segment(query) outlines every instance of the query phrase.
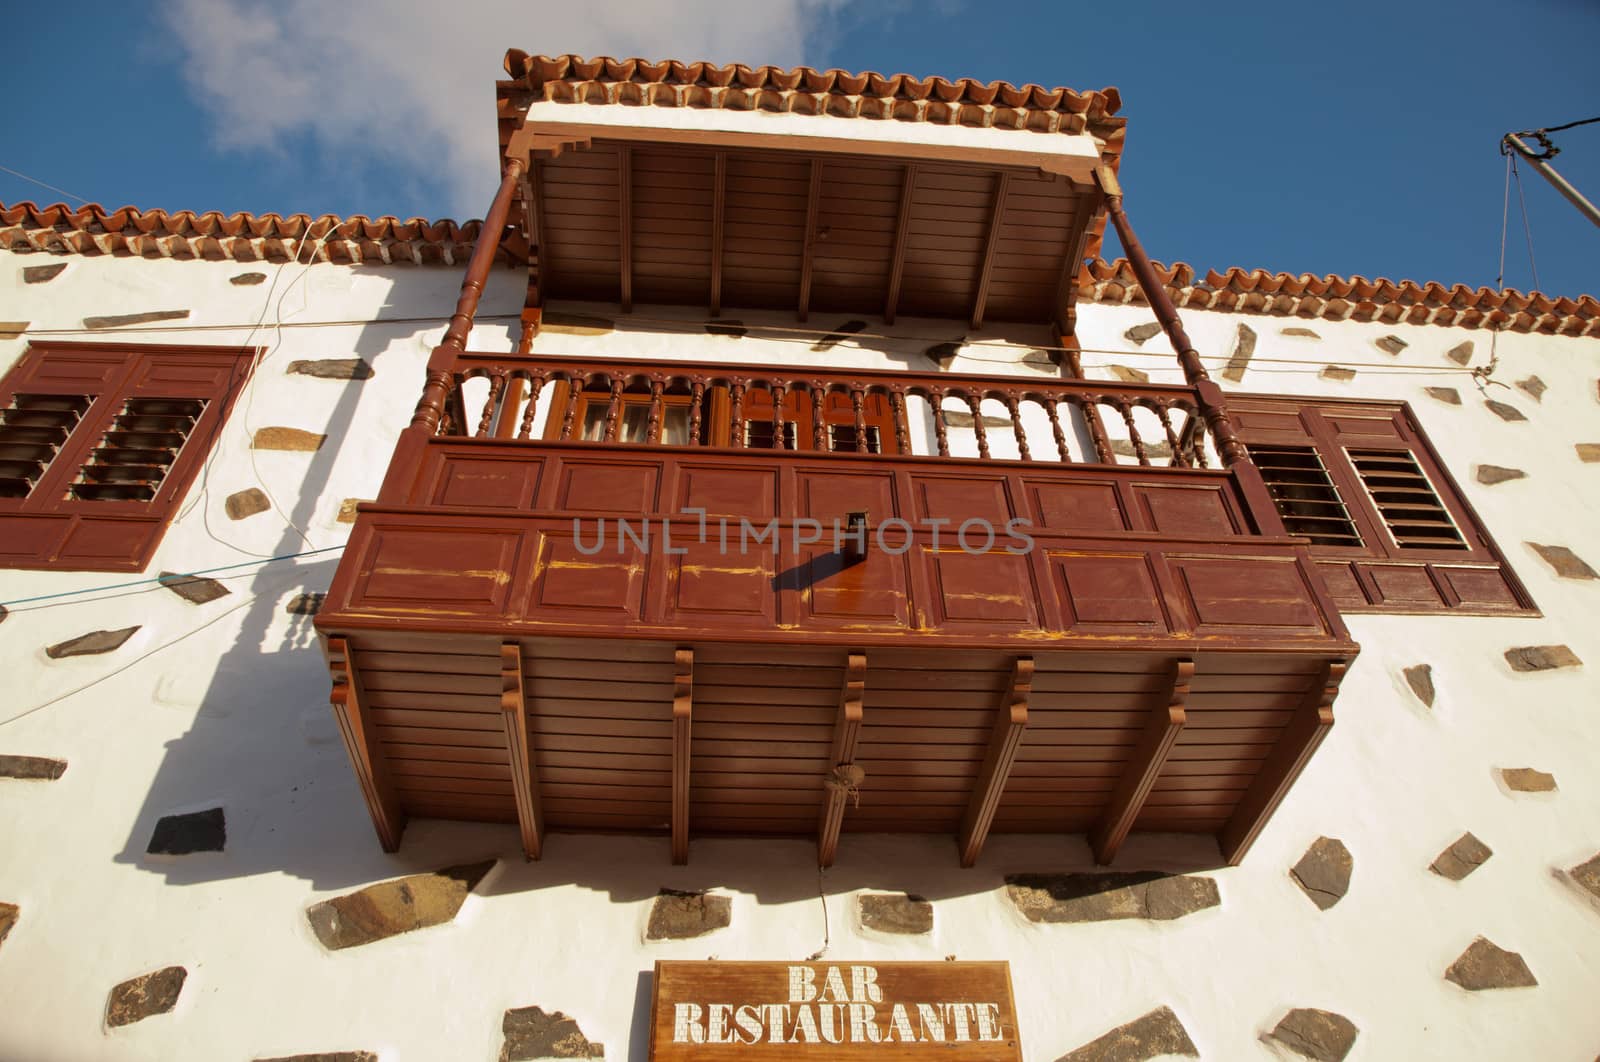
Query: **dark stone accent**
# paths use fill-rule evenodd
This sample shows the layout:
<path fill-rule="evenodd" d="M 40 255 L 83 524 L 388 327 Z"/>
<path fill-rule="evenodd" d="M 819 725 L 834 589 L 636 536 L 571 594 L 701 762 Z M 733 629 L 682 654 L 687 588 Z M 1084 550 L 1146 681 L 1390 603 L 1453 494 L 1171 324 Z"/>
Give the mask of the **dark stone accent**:
<path fill-rule="evenodd" d="M 120 983 L 112 989 L 107 1004 L 106 1021 L 109 1026 L 116 1027 L 128 1025 L 152 1016 L 169 1012 L 176 1004 L 187 977 L 186 968 L 179 966 L 171 966 Z"/>
<path fill-rule="evenodd" d="M 66 263 L 54 263 L 56 264 L 23 267 L 22 275 L 25 284 L 34 284 L 45 283 L 53 279 L 67 268 Z"/>
<path fill-rule="evenodd" d="M 1504 657 L 1514 672 L 1530 672 L 1580 666 L 1582 662 L 1567 645 L 1546 645 L 1517 647 L 1505 651 Z"/>
<path fill-rule="evenodd" d="M 1526 416 L 1518 409 L 1510 404 L 1491 399 L 1485 401 L 1486 408 L 1505 421 L 1512 422 L 1527 421 Z"/>
<path fill-rule="evenodd" d="M 1152 871 L 1020 874 L 1006 876 L 1007 895 L 1029 921 L 1039 923 L 1079 923 L 1127 919 L 1172 920 L 1221 904 L 1217 883 L 1212 878 Z"/>
<path fill-rule="evenodd" d="M 1478 937 L 1445 972 L 1446 979 L 1470 991 L 1537 986 L 1538 981 L 1520 955 L 1499 947 L 1483 937 Z"/>
<path fill-rule="evenodd" d="M 94 655 L 110 652 L 118 648 L 140 629 L 139 625 L 112 631 L 99 630 L 47 647 L 46 652 L 50 658 L 57 659 L 85 655 Z"/>
<path fill-rule="evenodd" d="M 9 614 L 9 610 L 4 605 L 0 605 L 0 623 L 3 623 Z"/>
<path fill-rule="evenodd" d="M 924 351 L 924 355 L 935 362 L 943 370 L 948 370 L 960 351 L 964 343 L 964 339 L 955 341 L 942 342 L 929 347 Z"/>
<path fill-rule="evenodd" d="M 868 322 L 861 320 L 849 320 L 835 328 L 824 336 L 809 349 L 815 352 L 826 351 L 849 337 L 866 329 Z"/>
<path fill-rule="evenodd" d="M 1163 1006 L 1117 1028 L 1061 1057 L 1057 1062 L 1138 1062 L 1163 1056 L 1176 1055 L 1187 1057 L 1199 1057 L 1199 1052 L 1176 1014 L 1168 1007 Z"/>
<path fill-rule="evenodd" d="M 156 322 L 188 319 L 191 311 L 185 310 L 158 311 L 130 314 L 88 317 L 83 320 L 84 328 L 94 330 L 122 327 Z"/>
<path fill-rule="evenodd" d="M 266 274 L 262 272 L 247 272 L 230 277 L 230 284 L 237 286 L 254 286 L 263 283 L 266 279 Z"/>
<path fill-rule="evenodd" d="M 1586 862 L 1568 869 L 1567 873 L 1571 880 L 1595 898 L 1600 901 L 1600 854 L 1597 854 Z M 0 941 L 4 936 L 3 915 L 0 915 Z"/>
<path fill-rule="evenodd" d="M 1126 382 L 1143 383 L 1148 383 L 1150 379 L 1148 374 L 1140 370 L 1120 365 L 1111 365 L 1107 368 L 1113 376 L 1119 380 Z"/>
<path fill-rule="evenodd" d="M 1171 457 L 1171 451 L 1170 444 L 1163 440 L 1145 442 L 1146 456 L 1153 459 Z M 1110 439 L 1112 453 L 1121 456 L 1138 456 L 1131 439 Z"/>
<path fill-rule="evenodd" d="M 1462 402 L 1459 392 L 1455 388 L 1430 386 L 1423 389 L 1431 397 L 1446 404 L 1460 406 Z"/>
<path fill-rule="evenodd" d="M 1524 478 L 1528 475 L 1524 470 L 1489 464 L 1484 464 L 1477 467 L 1476 477 L 1478 482 L 1488 485 L 1493 485 L 1508 481 Z"/>
<path fill-rule="evenodd" d="M 1234 350 L 1221 373 L 1223 379 L 1233 382 L 1240 382 L 1254 353 L 1257 339 L 1256 333 L 1247 325 L 1240 323 L 1237 327 L 1237 336 Z"/>
<path fill-rule="evenodd" d="M 305 452 L 312 452 L 321 448 L 328 436 L 291 427 L 274 426 L 258 429 L 252 441 L 252 448 L 259 450 L 275 450 Z"/>
<path fill-rule="evenodd" d="M 1520 792 L 1550 792 L 1557 791 L 1556 780 L 1552 774 L 1526 767 L 1524 768 L 1500 768 L 1499 772 L 1507 788 Z"/>
<path fill-rule="evenodd" d="M 1474 341 L 1468 340 L 1454 347 L 1446 353 L 1446 357 L 1457 365 L 1466 366 L 1472 359 L 1474 351 Z"/>
<path fill-rule="evenodd" d="M 303 593 L 291 599 L 285 607 L 285 613 L 293 615 L 315 615 L 319 612 L 325 601 L 326 593 L 321 592 Z"/>
<path fill-rule="evenodd" d="M 731 901 L 729 897 L 708 895 L 704 892 L 661 889 L 652 906 L 645 938 L 652 940 L 693 938 L 731 925 Z"/>
<path fill-rule="evenodd" d="M 1588 463 L 1600 463 L 1600 443 L 1577 443 L 1574 450 L 1581 462 Z"/>
<path fill-rule="evenodd" d="M 407 932 L 451 922 L 473 888 L 494 867 L 495 859 L 478 863 L 448 867 L 432 873 L 418 874 L 372 885 L 358 891 L 317 903 L 307 909 L 308 920 L 319 941 L 331 951 L 358 946 Z"/>
<path fill-rule="evenodd" d="M 161 584 L 191 603 L 204 604 L 230 594 L 230 592 L 222 583 L 215 579 L 169 572 L 162 572 L 158 577 Z"/>
<path fill-rule="evenodd" d="M 1145 342 L 1162 332 L 1162 325 L 1156 321 L 1151 321 L 1131 327 L 1125 331 L 1124 338 L 1136 345 L 1142 346 Z"/>
<path fill-rule="evenodd" d="M 340 1051 L 275 1057 L 268 1059 L 257 1059 L 256 1062 L 379 1062 L 379 1056 L 375 1053 L 367 1051 Z"/>
<path fill-rule="evenodd" d="M 226 826 L 223 808 L 218 807 L 196 812 L 165 816 L 158 821 L 147 847 L 147 854 L 162 855 L 184 855 L 202 852 L 219 852 L 224 850 L 226 842 Z"/>
<path fill-rule="evenodd" d="M 1286 336 L 1316 339 L 1321 339 L 1320 335 L 1312 330 L 1307 328 L 1295 326 L 1280 329 L 1280 334 Z"/>
<path fill-rule="evenodd" d="M 742 321 L 734 319 L 713 319 L 705 323 L 704 328 L 707 334 L 736 338 L 742 338 L 748 334 L 748 330 Z"/>
<path fill-rule="evenodd" d="M 502 1024 L 504 1040 L 499 1062 L 527 1062 L 531 1060 L 553 1058 L 600 1058 L 604 1056 L 603 1045 L 588 1041 L 576 1021 L 561 1012 L 547 1013 L 537 1005 L 505 1011 Z"/>
<path fill-rule="evenodd" d="M 1321 910 L 1328 910 L 1347 894 L 1353 868 L 1353 858 L 1344 844 L 1336 839 L 1321 837 L 1311 845 L 1299 861 L 1291 870 L 1290 874 L 1306 894 Z"/>
<path fill-rule="evenodd" d="M 540 319 L 540 331 L 557 331 L 569 334 L 586 335 L 595 335 L 609 333 L 615 329 L 615 322 L 608 318 L 591 315 L 545 310 Z"/>
<path fill-rule="evenodd" d="M 286 374 L 301 374 L 321 379 L 340 380 L 365 380 L 373 377 L 375 372 L 370 363 L 359 357 L 344 359 L 297 360 L 291 362 L 286 370 Z"/>
<path fill-rule="evenodd" d="M 56 780 L 62 776 L 67 768 L 67 761 L 58 759 L 20 755 L 0 754 L 0 778 L 7 778 L 23 780 Z"/>
<path fill-rule="evenodd" d="M 974 427 L 974 417 L 970 412 L 957 410 L 944 410 L 943 415 L 946 426 L 952 428 L 963 428 L 970 429 Z M 985 428 L 1003 428 L 1010 429 L 1013 425 L 1009 418 L 998 417 L 990 415 L 983 415 L 982 421 Z"/>
<path fill-rule="evenodd" d="M 1532 397 L 1536 401 L 1542 402 L 1542 394 L 1548 390 L 1547 386 L 1538 375 L 1531 375 L 1526 379 L 1517 381 L 1516 386 Z"/>
<path fill-rule="evenodd" d="M 858 896 L 859 915 L 864 928 L 895 934 L 929 934 L 933 927 L 933 905 L 920 895 L 905 893 L 891 894 L 868 894 Z"/>
<path fill-rule="evenodd" d="M 1410 345 L 1399 337 L 1391 334 L 1381 337 L 1373 342 L 1379 349 L 1391 355 L 1397 356 Z"/>
<path fill-rule="evenodd" d="M 225 508 L 230 519 L 239 520 L 270 509 L 270 502 L 266 494 L 258 488 L 250 488 L 233 494 L 226 499 Z"/>
<path fill-rule="evenodd" d="M 1356 370 L 1334 365 L 1326 365 L 1318 375 L 1324 379 L 1340 381 L 1348 381 L 1354 379 L 1357 375 Z"/>
<path fill-rule="evenodd" d="M 0 902 L 0 946 L 3 946 L 5 940 L 20 918 L 20 908 L 15 904 Z"/>
<path fill-rule="evenodd" d="M 20 338 L 28 329 L 31 323 L 27 321 L 16 322 L 11 320 L 10 322 L 0 322 L 0 339 L 10 340 Z"/>
<path fill-rule="evenodd" d="M 336 517 L 336 522 L 343 523 L 354 523 L 357 518 L 357 506 L 370 499 L 347 498 L 342 501 Z"/>
<path fill-rule="evenodd" d="M 1454 881 L 1460 881 L 1473 872 L 1493 855 L 1493 851 L 1468 831 L 1439 854 L 1430 866 L 1430 870 L 1439 875 Z"/>
<path fill-rule="evenodd" d="M 1266 1037 L 1303 1056 L 1321 1062 L 1341 1062 L 1350 1052 L 1359 1033 L 1357 1026 L 1343 1015 L 1318 1009 L 1301 1008 L 1290 1011 Z"/>
<path fill-rule="evenodd" d="M 1600 574 L 1567 547 L 1529 542 L 1527 544 L 1563 578 L 1586 580 L 1600 578 Z"/>
<path fill-rule="evenodd" d="M 1431 673 L 1431 665 L 1425 664 L 1409 666 L 1403 670 L 1403 674 L 1408 684 L 1416 696 L 1428 707 L 1432 708 L 1435 698 L 1435 689 Z"/>

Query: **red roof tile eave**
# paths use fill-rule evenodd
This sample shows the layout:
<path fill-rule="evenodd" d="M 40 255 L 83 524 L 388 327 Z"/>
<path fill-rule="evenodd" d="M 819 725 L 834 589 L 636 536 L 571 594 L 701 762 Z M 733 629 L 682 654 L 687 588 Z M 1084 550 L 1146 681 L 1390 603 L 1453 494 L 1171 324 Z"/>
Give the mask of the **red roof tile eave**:
<path fill-rule="evenodd" d="M 482 225 L 472 221 L 294 215 L 147 211 L 128 206 L 110 212 L 93 203 L 79 208 L 0 203 L 0 249 L 67 254 L 253 262 L 315 261 L 349 264 L 465 264 Z M 1189 264 L 1158 265 L 1157 269 L 1178 307 L 1312 319 L 1446 325 L 1573 336 L 1600 336 L 1600 302 L 1591 296 L 1553 297 L 1537 292 L 1327 275 L 1277 273 L 1236 268 L 1199 274 Z M 1078 292 L 1083 301 L 1107 304 L 1142 304 L 1145 300 L 1125 260 L 1092 259 L 1080 274 Z M 515 265 L 518 260 L 507 250 L 501 260 Z"/>

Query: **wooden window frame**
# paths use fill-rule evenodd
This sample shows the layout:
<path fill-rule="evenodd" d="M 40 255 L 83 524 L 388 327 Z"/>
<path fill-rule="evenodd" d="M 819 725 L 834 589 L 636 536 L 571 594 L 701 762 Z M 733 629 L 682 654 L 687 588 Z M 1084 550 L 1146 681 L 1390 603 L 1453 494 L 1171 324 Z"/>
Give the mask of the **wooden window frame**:
<path fill-rule="evenodd" d="M 1341 611 L 1402 614 L 1539 615 L 1536 606 L 1424 432 L 1413 410 L 1406 402 L 1275 395 L 1230 394 L 1229 409 L 1245 447 L 1307 447 L 1315 451 L 1345 507 L 1362 544 L 1339 545 L 1311 542 L 1308 548 Z M 1375 450 L 1408 453 L 1462 539 L 1460 548 L 1402 545 L 1359 472 L 1350 452 Z"/>
<path fill-rule="evenodd" d="M 90 395 L 90 403 L 25 496 L 0 498 L 0 568 L 84 571 L 143 572 L 206 459 L 253 368 L 259 348 L 87 342 L 34 341 L 0 380 L 0 409 L 10 409 L 16 395 Z M 198 399 L 205 403 L 150 500 L 91 500 L 68 497 L 68 488 L 80 475 L 130 399 Z"/>

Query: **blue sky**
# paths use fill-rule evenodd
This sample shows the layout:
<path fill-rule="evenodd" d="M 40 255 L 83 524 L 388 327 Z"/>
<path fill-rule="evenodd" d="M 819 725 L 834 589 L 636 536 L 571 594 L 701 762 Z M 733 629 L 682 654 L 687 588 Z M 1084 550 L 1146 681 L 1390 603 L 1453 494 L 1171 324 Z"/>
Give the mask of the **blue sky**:
<path fill-rule="evenodd" d="M 788 63 L 1121 90 L 1130 129 L 1122 173 L 1129 213 L 1153 257 L 1193 264 L 1493 284 L 1499 255 L 1505 164 L 1496 147 L 1502 133 L 1600 115 L 1600 4 L 1590 0 L 1523 0 L 1519 3 L 1212 5 L 773 0 L 738 6 L 718 0 L 606 0 L 581 7 L 514 0 L 458 0 L 452 3 L 291 0 L 166 0 L 150 4 L 78 3 L 68 19 L 41 5 L 7 55 L 0 164 L 107 206 L 477 217 L 494 183 L 492 88 L 504 49 Z M 1526 168 L 1523 181 L 1541 290 L 1554 294 L 1600 293 L 1600 233 Z M 1600 202 L 1600 124 L 1557 134 L 1559 170 Z M 1526 290 L 1533 278 L 1514 184 L 1505 283 Z M 0 172 L 0 202 L 64 198 Z"/>

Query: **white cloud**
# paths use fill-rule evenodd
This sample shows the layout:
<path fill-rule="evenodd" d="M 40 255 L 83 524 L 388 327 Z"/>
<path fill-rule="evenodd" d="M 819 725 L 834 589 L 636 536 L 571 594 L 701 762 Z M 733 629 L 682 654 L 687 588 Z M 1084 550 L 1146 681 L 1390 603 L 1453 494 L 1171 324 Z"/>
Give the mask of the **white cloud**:
<path fill-rule="evenodd" d="M 752 4 L 717 0 L 582 0 L 561 4 L 532 0 L 411 0 L 406 2 L 298 0 L 169 0 L 165 18 L 183 50 L 183 72 L 200 103 L 213 115 L 218 145 L 232 149 L 293 148 L 309 135 L 325 150 L 350 151 L 362 162 L 395 165 L 400 182 L 439 180 L 455 217 L 480 216 L 497 179 L 493 81 L 504 76 L 501 60 L 510 46 L 533 53 L 632 56 L 790 65 L 804 61 L 827 13 L 842 0 L 758 0 Z"/>

